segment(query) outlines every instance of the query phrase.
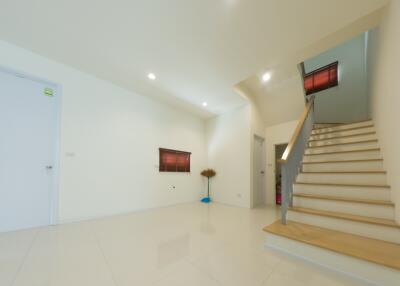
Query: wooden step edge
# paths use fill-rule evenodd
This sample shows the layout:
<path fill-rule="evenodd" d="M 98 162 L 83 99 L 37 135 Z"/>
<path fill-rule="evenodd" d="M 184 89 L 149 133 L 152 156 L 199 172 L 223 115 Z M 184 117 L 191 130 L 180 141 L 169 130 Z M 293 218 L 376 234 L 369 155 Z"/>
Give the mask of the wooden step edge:
<path fill-rule="evenodd" d="M 368 139 L 370 140 L 365 140 L 350 142 L 336 143 L 332 144 L 328 144 L 316 146 L 307 146 L 307 148 L 321 148 L 335 146 L 345 145 L 354 144 L 363 143 L 378 142 L 378 139 Z"/>
<path fill-rule="evenodd" d="M 339 125 L 338 126 L 343 126 L 356 124 L 366 122 L 371 121 L 371 124 L 373 124 L 373 121 L 371 119 L 360 121 L 348 123 L 334 123 Z M 330 128 L 328 127 L 323 127 L 319 128 L 312 129 L 315 130 L 327 128 Z M 336 127 L 337 127 L 337 126 L 333 126 Z"/>
<path fill-rule="evenodd" d="M 352 198 L 340 197 L 325 195 L 315 195 L 300 193 L 294 193 L 293 195 L 294 197 L 298 197 L 312 199 L 328 200 L 335 201 L 339 201 L 353 203 L 377 205 L 389 206 L 394 207 L 394 203 L 390 202 L 391 201 L 377 200 L 362 199 L 356 198 Z"/>
<path fill-rule="evenodd" d="M 306 244 L 335 252 L 344 255 L 381 265 L 398 270 L 400 270 L 400 245 L 395 243 L 375 239 L 338 231 L 301 223 L 295 222 L 289 220 L 285 226 L 279 220 L 263 228 L 264 231 L 271 234 L 280 236 Z"/>
<path fill-rule="evenodd" d="M 326 128 L 333 127 L 341 125 L 345 125 L 342 123 L 315 123 L 314 121 L 313 126 L 313 128 Z M 323 127 L 315 127 L 319 125 L 326 125 Z"/>
<path fill-rule="evenodd" d="M 359 143 L 364 142 L 368 140 L 378 140 L 374 135 L 367 135 L 363 138 L 354 138 L 358 136 L 350 136 L 347 138 L 330 138 L 325 140 L 308 141 L 307 143 L 308 147 L 321 146 L 328 146 L 336 144 L 344 144 Z M 337 140 L 358 140 L 356 141 L 352 141 L 338 142 L 334 142 Z M 374 136 L 374 137 L 371 138 L 371 136 Z M 314 145 L 317 144 L 319 145 Z"/>
<path fill-rule="evenodd" d="M 396 224 L 395 220 L 390 220 L 386 219 L 369 217 L 349 214 L 329 211 L 325 211 L 313 209 L 293 207 L 289 207 L 289 210 L 296 212 L 304 213 L 308 214 L 328 217 L 347 220 L 377 225 L 391 227 L 400 229 L 400 225 Z"/>
<path fill-rule="evenodd" d="M 314 122 L 313 125 L 325 125 L 323 124 L 328 125 L 342 125 L 346 123 L 338 122 Z"/>
<path fill-rule="evenodd" d="M 343 184 L 325 183 L 313 183 L 299 182 L 295 182 L 294 185 L 298 184 L 301 185 L 325 186 L 342 187 L 352 187 L 371 188 L 383 188 L 387 189 L 391 187 L 388 185 L 367 185 L 349 184 Z"/>
<path fill-rule="evenodd" d="M 323 124 L 319 123 L 314 123 L 313 126 L 312 130 L 322 129 L 327 128 L 331 128 L 341 126 L 345 124 L 341 123 L 321 123 Z M 317 125 L 326 125 L 322 127 L 317 127 Z"/>
<path fill-rule="evenodd" d="M 374 162 L 383 161 L 383 159 L 379 159 L 381 158 L 377 159 L 363 159 L 345 160 L 334 160 L 328 161 L 330 160 L 324 161 L 319 161 L 301 162 L 301 164 L 317 164 L 334 163 L 349 163 L 366 162 Z"/>
<path fill-rule="evenodd" d="M 333 140 L 345 138 L 357 137 L 358 136 L 363 136 L 376 134 L 375 130 L 370 132 L 369 132 L 354 134 L 349 135 L 337 136 L 328 138 L 316 139 L 312 139 L 308 141 L 309 143 L 312 142 L 317 142 L 322 141 Z M 312 134 L 310 137 L 313 136 Z"/>
<path fill-rule="evenodd" d="M 347 174 L 345 173 L 354 174 L 386 174 L 386 171 L 377 170 L 371 171 L 363 171 L 359 170 L 361 171 L 303 171 L 299 173 L 302 174 Z"/>
<path fill-rule="evenodd" d="M 305 153 L 304 156 L 322 155 L 331 154 L 351 153 L 365 152 L 376 151 L 380 151 L 380 148 L 369 148 L 367 149 L 350 150 L 344 151 L 334 151 L 330 152 L 312 153 L 308 153 L 310 154 Z"/>
<path fill-rule="evenodd" d="M 348 131 L 351 131 L 359 129 L 370 128 L 375 126 L 372 124 L 369 125 L 361 126 L 348 128 L 344 129 L 340 129 L 332 130 L 324 132 L 319 132 L 315 133 L 311 132 L 311 136 L 317 135 L 321 135 L 333 133 Z M 332 126 L 334 127 L 329 127 L 313 129 L 314 130 L 323 129 L 334 128 L 338 126 Z"/>

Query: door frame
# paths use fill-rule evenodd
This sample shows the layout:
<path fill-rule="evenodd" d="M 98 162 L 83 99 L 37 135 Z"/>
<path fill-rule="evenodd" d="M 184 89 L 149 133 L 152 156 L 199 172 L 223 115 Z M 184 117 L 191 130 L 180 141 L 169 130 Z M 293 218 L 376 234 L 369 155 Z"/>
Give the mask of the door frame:
<path fill-rule="evenodd" d="M 283 143 L 278 143 L 274 144 L 274 151 L 273 149 L 274 157 L 274 162 L 273 167 L 274 165 L 273 174 L 273 183 L 274 181 L 273 189 L 274 205 L 278 205 L 276 203 L 276 187 L 277 179 L 276 181 L 277 166 L 277 162 L 278 158 L 276 156 L 277 147 L 279 146 L 286 145 L 286 147 L 289 143 L 290 142 L 285 142 Z"/>
<path fill-rule="evenodd" d="M 49 218 L 49 225 L 55 225 L 59 223 L 59 202 L 60 176 L 61 132 L 61 122 L 62 100 L 62 88 L 60 84 L 25 72 L 18 71 L 8 67 L 0 66 L 0 71 L 12 75 L 29 80 L 42 83 L 51 85 L 55 87 L 55 91 L 56 95 L 54 98 L 56 102 L 56 117 L 55 132 L 56 136 L 54 144 L 55 144 L 54 164 L 53 169 L 53 175 L 50 187 L 50 195 Z"/>
<path fill-rule="evenodd" d="M 251 166 L 251 208 L 256 207 L 255 201 L 256 195 L 256 190 L 254 182 L 255 180 L 255 173 L 256 171 L 254 167 L 255 148 L 254 147 L 257 139 L 262 141 L 263 142 L 262 153 L 262 163 L 264 167 L 264 177 L 265 181 L 263 182 L 265 195 L 264 193 L 264 199 L 266 200 L 267 199 L 266 194 L 266 161 L 267 163 L 266 156 L 267 156 L 266 151 L 266 142 L 265 138 L 259 135 L 255 134 L 253 134 L 252 146 L 251 147 L 252 149 Z M 266 204 L 268 203 L 265 201 L 265 205 Z"/>

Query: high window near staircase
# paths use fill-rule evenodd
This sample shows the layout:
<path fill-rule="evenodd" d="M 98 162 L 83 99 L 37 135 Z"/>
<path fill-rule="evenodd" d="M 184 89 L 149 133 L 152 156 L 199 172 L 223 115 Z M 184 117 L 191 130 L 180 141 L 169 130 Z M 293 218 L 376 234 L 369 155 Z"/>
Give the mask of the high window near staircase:
<path fill-rule="evenodd" d="M 308 73 L 304 77 L 304 88 L 307 95 L 311 94 L 333 87 L 338 85 L 338 62 L 335 62 Z"/>

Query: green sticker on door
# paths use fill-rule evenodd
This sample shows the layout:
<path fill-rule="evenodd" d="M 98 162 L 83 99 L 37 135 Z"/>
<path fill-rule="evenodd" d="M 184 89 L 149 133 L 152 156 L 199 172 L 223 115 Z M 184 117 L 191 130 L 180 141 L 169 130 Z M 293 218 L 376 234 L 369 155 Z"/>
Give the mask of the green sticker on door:
<path fill-rule="evenodd" d="M 52 97 L 54 96 L 54 90 L 51 88 L 46 87 L 43 92 L 45 96 Z"/>

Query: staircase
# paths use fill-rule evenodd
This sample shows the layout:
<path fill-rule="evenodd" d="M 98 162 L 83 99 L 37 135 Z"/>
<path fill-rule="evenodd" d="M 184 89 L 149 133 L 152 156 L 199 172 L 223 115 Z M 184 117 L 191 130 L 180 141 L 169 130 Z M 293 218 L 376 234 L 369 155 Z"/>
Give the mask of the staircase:
<path fill-rule="evenodd" d="M 344 272 L 354 275 L 381 285 L 399 285 L 400 280 L 392 281 L 400 278 L 400 226 L 395 221 L 395 207 L 390 198 L 390 188 L 387 184 L 386 176 L 374 126 L 372 121 L 357 122 L 359 123 L 325 125 L 315 124 L 311 132 L 301 165 L 301 169 L 293 186 L 293 205 L 288 209 L 286 226 L 278 221 L 264 229 L 272 237 L 268 246 L 276 247 Z M 310 249 L 301 254 L 301 244 L 294 247 L 293 241 L 315 247 L 328 253 L 320 253 L 313 258 L 308 257 L 314 250 Z M 350 262 L 345 257 L 350 257 L 356 260 L 349 264 L 350 269 L 342 266 Z M 326 258 L 333 252 L 337 254 L 330 260 Z M 355 265 L 361 262 L 359 272 Z M 279 240 L 280 236 L 292 241 Z M 342 261 L 343 265 L 337 265 L 337 261 Z M 377 269 L 381 270 L 382 276 Z"/>

